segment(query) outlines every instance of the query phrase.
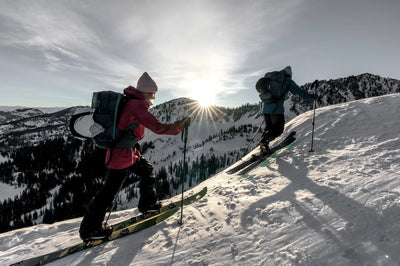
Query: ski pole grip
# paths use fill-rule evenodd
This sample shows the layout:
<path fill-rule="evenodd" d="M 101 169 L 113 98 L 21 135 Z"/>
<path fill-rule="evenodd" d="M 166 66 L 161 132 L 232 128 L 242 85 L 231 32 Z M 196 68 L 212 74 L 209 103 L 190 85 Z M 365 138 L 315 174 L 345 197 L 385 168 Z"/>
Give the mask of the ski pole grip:
<path fill-rule="evenodd" d="M 316 80 L 312 83 L 311 88 L 315 88 L 315 90 L 318 86 L 319 81 L 317 80 Z"/>
<path fill-rule="evenodd" d="M 184 127 L 187 128 L 190 126 L 191 122 L 191 117 L 189 116 L 185 118 L 185 120 Z"/>
<path fill-rule="evenodd" d="M 318 80 L 315 80 L 312 85 L 312 88 L 313 86 L 315 90 L 315 94 L 317 94 L 317 90 L 319 82 Z"/>

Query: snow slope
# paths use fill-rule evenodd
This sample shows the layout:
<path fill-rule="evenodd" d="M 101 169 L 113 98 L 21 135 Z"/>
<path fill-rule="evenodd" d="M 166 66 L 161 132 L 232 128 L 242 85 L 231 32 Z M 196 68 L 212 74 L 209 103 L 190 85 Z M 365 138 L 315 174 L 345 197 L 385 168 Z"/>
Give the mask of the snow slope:
<path fill-rule="evenodd" d="M 198 185 L 194 190 L 207 186 L 209 191 L 204 198 L 184 209 L 184 226 L 177 225 L 179 213 L 162 223 L 140 232 L 70 256 L 55 262 L 50 265 L 400 265 L 400 183 L 399 177 L 400 167 L 400 94 L 389 95 L 317 109 L 314 153 L 308 152 L 310 145 L 312 111 L 303 114 L 288 122 L 284 135 L 293 130 L 297 131 L 297 140 L 293 146 L 280 152 L 277 156 L 266 161 L 244 176 L 230 175 L 224 171 Z M 79 241 L 78 232 L 80 218 L 49 225 L 40 225 L 0 234 L 0 265 L 6 265 L 33 256 L 53 251 Z M 136 213 L 136 209 L 113 213 L 112 222 Z"/>
<path fill-rule="evenodd" d="M 16 195 L 21 194 L 25 187 L 19 187 L 13 186 L 3 183 L 0 182 L 0 189 L 1 193 L 0 198 L 0 202 L 2 202 L 4 200 L 11 199 Z M 1 156 L 0 158 L 1 159 Z M 1 163 L 1 160 L 0 161 Z"/>

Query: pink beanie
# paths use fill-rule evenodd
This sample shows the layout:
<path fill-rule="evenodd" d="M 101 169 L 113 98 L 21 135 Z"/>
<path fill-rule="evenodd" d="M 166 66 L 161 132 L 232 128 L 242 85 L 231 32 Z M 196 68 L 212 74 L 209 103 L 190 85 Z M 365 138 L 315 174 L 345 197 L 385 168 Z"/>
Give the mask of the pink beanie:
<path fill-rule="evenodd" d="M 137 84 L 136 89 L 141 92 L 150 93 L 154 93 L 158 91 L 158 88 L 154 80 L 149 76 L 147 72 L 144 72 L 137 82 Z"/>

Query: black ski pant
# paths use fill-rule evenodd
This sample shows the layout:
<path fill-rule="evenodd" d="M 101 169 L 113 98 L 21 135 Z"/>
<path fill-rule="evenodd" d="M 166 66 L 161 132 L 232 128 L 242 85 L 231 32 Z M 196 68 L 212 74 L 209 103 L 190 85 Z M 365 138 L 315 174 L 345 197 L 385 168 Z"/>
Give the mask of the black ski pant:
<path fill-rule="evenodd" d="M 132 172 L 136 175 L 140 177 L 140 191 L 139 208 L 146 208 L 154 204 L 157 200 L 157 196 L 155 188 L 155 177 L 153 171 L 153 167 L 149 161 L 142 157 L 135 163 L 135 164 L 125 169 L 118 170 L 112 169 L 108 169 L 106 175 L 106 180 L 102 188 L 98 190 L 94 198 L 90 202 L 81 223 L 80 232 L 86 234 L 100 229 L 106 213 L 112 206 L 115 197 L 122 187 L 125 179 L 129 177 Z"/>
<path fill-rule="evenodd" d="M 268 144 L 271 141 L 278 137 L 282 134 L 284 130 L 285 122 L 284 114 L 264 114 L 265 126 L 265 128 L 264 132 L 262 136 L 261 142 Z"/>

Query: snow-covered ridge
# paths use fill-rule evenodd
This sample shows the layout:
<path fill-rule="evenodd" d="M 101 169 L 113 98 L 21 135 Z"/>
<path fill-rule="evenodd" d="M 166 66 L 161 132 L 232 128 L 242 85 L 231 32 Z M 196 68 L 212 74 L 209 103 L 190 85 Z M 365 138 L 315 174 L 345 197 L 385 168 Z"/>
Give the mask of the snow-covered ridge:
<path fill-rule="evenodd" d="M 20 110 L 31 109 L 35 109 L 40 111 L 44 113 L 53 113 L 67 108 L 63 107 L 38 107 L 30 108 L 22 106 L 0 106 L 0 111 L 7 112 L 15 111 L 19 109 Z"/>
<path fill-rule="evenodd" d="M 27 108 L 19 107 L 0 107 L 0 147 L 35 144 L 42 140 L 59 136 L 64 136 L 69 133 L 66 126 L 71 115 L 82 107 L 73 107 L 64 109 L 58 108 Z M 230 108 L 218 107 L 212 112 L 203 112 L 195 107 L 196 102 L 187 98 L 180 98 L 152 107 L 151 112 L 164 123 L 171 123 L 186 116 L 191 115 L 197 128 L 190 131 L 190 139 L 195 145 L 214 135 L 222 130 L 226 130 L 233 126 L 237 127 L 246 124 L 247 116 L 252 118 L 247 121 L 257 127 L 261 121 L 257 104 L 249 105 L 238 108 Z M 356 76 L 352 76 L 334 80 L 320 80 L 317 91 L 319 95 L 318 106 L 325 106 L 359 99 L 400 92 L 400 81 L 367 73 Z M 285 103 L 287 121 L 300 114 L 310 110 L 311 104 L 289 94 L 288 99 Z M 159 137 L 149 134 L 144 141 L 153 141 Z M 313 92 L 310 82 L 301 87 L 308 91 Z"/>
<path fill-rule="evenodd" d="M 375 75 L 366 73 L 361 75 L 342 78 L 331 80 L 322 80 L 318 82 L 317 93 L 319 95 L 318 106 L 327 106 L 340 103 L 372 97 L 396 93 L 400 93 L 400 81 L 395 79 L 385 78 Z M 288 101 L 284 104 L 287 106 L 287 110 L 291 110 L 287 114 L 287 118 L 292 118 L 299 114 L 303 113 L 309 110 L 304 101 L 294 96 L 290 96 Z M 311 87 L 311 83 L 303 85 L 303 88 L 313 93 L 315 92 Z"/>
<path fill-rule="evenodd" d="M 256 168 L 243 176 L 229 175 L 224 171 L 196 186 L 196 191 L 207 185 L 209 191 L 204 198 L 184 209 L 184 226 L 177 226 L 178 214 L 156 226 L 101 246 L 71 255 L 50 265 L 88 265 L 92 264 L 111 265 L 400 265 L 400 230 L 398 224 L 400 217 L 400 181 L 397 176 L 400 171 L 400 120 L 398 116 L 400 109 L 400 93 L 385 96 L 344 103 L 317 109 L 316 117 L 314 153 L 307 152 L 310 147 L 312 112 L 301 114 L 286 125 L 285 135 L 292 131 L 296 131 L 297 140 L 293 146 L 261 164 Z M 6 233 L 0 235 L 0 265 L 7 265 L 29 257 L 53 251 L 79 241 L 78 232 L 80 218 L 49 225 L 39 225 Z M 111 218 L 114 222 L 137 212 L 135 208 L 113 214 Z"/>

